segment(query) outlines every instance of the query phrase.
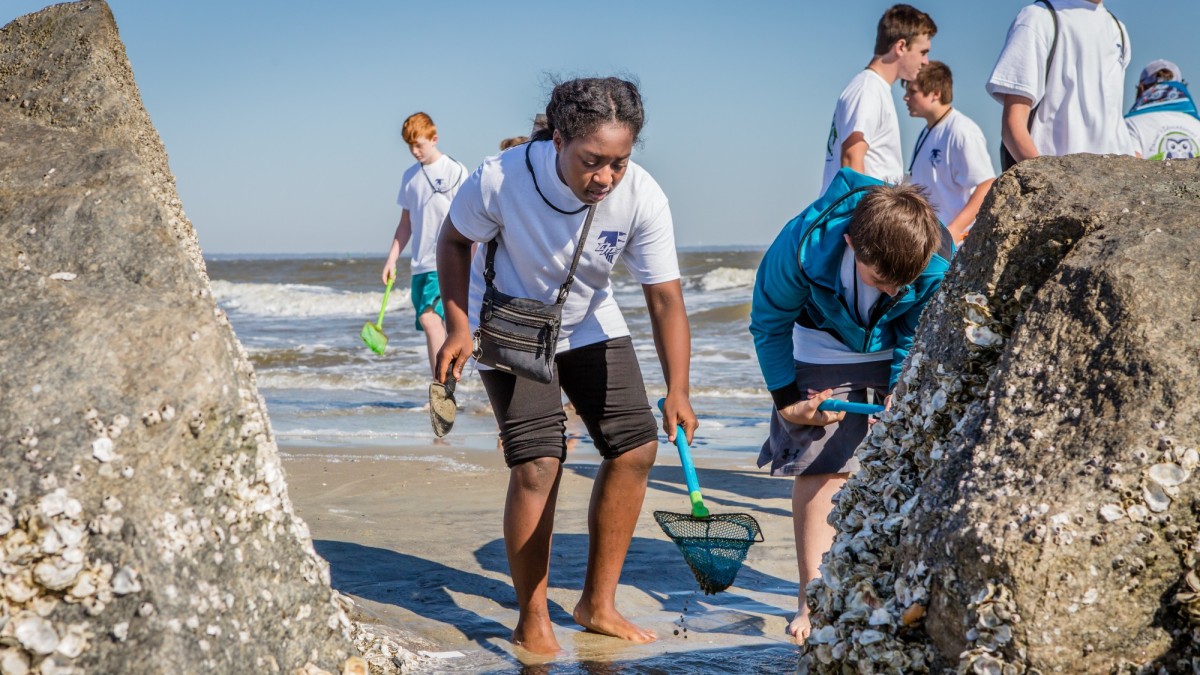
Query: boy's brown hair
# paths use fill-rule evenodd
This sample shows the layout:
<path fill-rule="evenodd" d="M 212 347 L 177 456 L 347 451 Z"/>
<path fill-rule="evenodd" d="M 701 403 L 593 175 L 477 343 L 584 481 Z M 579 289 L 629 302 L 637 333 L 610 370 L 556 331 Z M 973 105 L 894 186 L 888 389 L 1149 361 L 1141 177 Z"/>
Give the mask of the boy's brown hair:
<path fill-rule="evenodd" d="M 530 140 L 528 136 L 518 136 L 514 137 L 506 138 L 500 141 L 499 148 L 502 151 L 526 143 Z"/>
<path fill-rule="evenodd" d="M 411 145 L 422 139 L 433 139 L 437 134 L 437 130 L 431 118 L 425 112 L 419 112 L 409 116 L 404 122 L 402 129 L 402 136 L 405 143 Z"/>
<path fill-rule="evenodd" d="M 951 104 L 953 99 L 953 74 L 947 65 L 939 61 L 929 61 L 918 73 L 913 82 L 923 94 L 930 94 L 934 92 L 940 92 L 940 102 L 947 105 Z"/>
<path fill-rule="evenodd" d="M 907 4 L 897 4 L 888 9 L 881 18 L 878 24 L 875 48 L 875 55 L 882 55 L 887 53 L 897 41 L 903 40 L 911 47 L 912 42 L 920 35 L 928 35 L 931 39 L 937 34 L 937 26 L 929 15 Z"/>
<path fill-rule="evenodd" d="M 859 261 L 872 267 L 885 281 L 901 286 L 910 284 L 917 279 L 941 244 L 942 227 L 921 186 L 902 184 L 872 186 L 854 210 L 847 233 L 851 241 L 855 256 Z"/>

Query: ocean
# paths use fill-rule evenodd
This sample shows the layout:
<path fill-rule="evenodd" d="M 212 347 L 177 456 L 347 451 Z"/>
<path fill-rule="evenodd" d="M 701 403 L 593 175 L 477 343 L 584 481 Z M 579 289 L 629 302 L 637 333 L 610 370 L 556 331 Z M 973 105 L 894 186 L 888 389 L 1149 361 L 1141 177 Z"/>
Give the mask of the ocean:
<path fill-rule="evenodd" d="M 385 354 L 376 356 L 358 338 L 364 322 L 375 322 L 384 291 L 379 279 L 384 257 L 344 255 L 278 256 L 271 257 L 214 255 L 206 258 L 213 292 L 251 357 L 277 439 L 283 447 L 307 446 L 321 454 L 362 456 L 361 450 L 426 446 L 434 441 L 427 409 L 429 375 L 424 337 L 415 330 L 408 286 L 408 258 L 401 258 L 383 327 L 389 339 Z M 762 249 L 684 249 L 679 252 L 684 294 L 692 332 L 691 401 L 701 423 L 692 451 L 700 458 L 709 453 L 743 453 L 751 463 L 766 435 L 770 398 L 762 382 L 747 326 L 754 275 Z M 629 324 L 651 403 L 666 393 L 641 289 L 620 266 L 613 280 L 615 295 Z M 444 440 L 452 447 L 495 451 L 496 425 L 479 378 L 470 365 L 456 393 L 461 408 L 453 432 Z M 589 454 L 586 430 L 574 424 L 569 431 L 581 437 L 581 460 Z"/>

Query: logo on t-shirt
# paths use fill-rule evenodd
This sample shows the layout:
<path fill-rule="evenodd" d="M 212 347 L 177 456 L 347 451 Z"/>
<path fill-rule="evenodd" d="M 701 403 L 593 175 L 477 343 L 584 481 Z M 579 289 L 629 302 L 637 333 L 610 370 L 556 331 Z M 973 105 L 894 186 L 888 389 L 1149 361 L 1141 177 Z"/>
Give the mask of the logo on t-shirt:
<path fill-rule="evenodd" d="M 827 161 L 833 157 L 833 150 L 838 137 L 836 125 L 836 119 L 831 124 L 830 132 L 827 141 Z"/>
<path fill-rule="evenodd" d="M 939 148 L 935 148 L 930 150 L 930 160 L 932 164 L 937 165 L 941 163 L 942 157 L 942 152 Z"/>
<path fill-rule="evenodd" d="M 622 250 L 627 233 L 618 231 L 602 231 L 599 236 L 596 251 L 604 256 L 609 263 L 613 263 L 616 255 Z"/>
<path fill-rule="evenodd" d="M 1200 150 L 1196 140 L 1181 131 L 1170 131 L 1161 138 L 1158 147 L 1158 152 L 1149 158 L 1153 160 L 1188 159 L 1195 158 Z"/>

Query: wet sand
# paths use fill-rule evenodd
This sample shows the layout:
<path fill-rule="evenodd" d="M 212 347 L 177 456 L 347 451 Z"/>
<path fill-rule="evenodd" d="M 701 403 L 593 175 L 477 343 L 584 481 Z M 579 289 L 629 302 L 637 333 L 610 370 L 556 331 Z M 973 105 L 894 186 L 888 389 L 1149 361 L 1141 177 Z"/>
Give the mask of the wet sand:
<path fill-rule="evenodd" d="M 282 447 L 291 500 L 310 527 L 317 551 L 330 562 L 333 587 L 351 596 L 380 629 L 414 650 L 462 653 L 435 660 L 437 672 L 516 672 L 534 659 L 508 642 L 517 614 L 500 530 L 508 474 L 499 452 L 448 447 L 333 448 Z M 550 610 L 563 655 L 525 672 L 794 672 L 797 650 L 784 631 L 795 608 L 796 568 L 790 516 L 790 479 L 773 479 L 753 465 L 753 455 L 732 453 L 703 461 L 697 469 L 707 505 L 714 513 L 749 512 L 760 521 L 766 541 L 753 545 L 733 587 L 716 595 L 704 596 L 675 545 L 660 531 L 651 514 L 656 510 L 687 512 L 688 502 L 674 446 L 662 445 L 618 590 L 618 607 L 629 619 L 658 633 L 659 641 L 644 646 L 581 631 L 569 615 L 581 592 L 587 547 L 586 513 L 598 458 L 592 447 L 582 445 L 568 456 L 560 489 L 549 584 Z"/>

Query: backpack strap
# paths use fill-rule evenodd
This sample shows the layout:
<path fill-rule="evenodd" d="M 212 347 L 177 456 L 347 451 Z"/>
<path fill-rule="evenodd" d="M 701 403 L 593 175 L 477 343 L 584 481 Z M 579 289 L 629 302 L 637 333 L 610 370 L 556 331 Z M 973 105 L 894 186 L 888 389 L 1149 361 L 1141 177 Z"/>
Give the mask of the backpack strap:
<path fill-rule="evenodd" d="M 1050 14 L 1053 22 L 1054 30 L 1050 49 L 1047 58 L 1045 69 L 1045 78 L 1043 88 L 1043 101 L 1045 97 L 1045 88 L 1048 84 L 1050 77 L 1050 70 L 1057 47 L 1060 29 L 1059 22 L 1056 11 L 1049 0 L 1035 0 L 1035 4 L 1040 4 L 1046 7 Z M 1041 100 L 1031 109 L 1027 124 L 1027 129 L 1031 131 L 1036 114 L 1042 102 Z"/>
<path fill-rule="evenodd" d="M 1124 59 L 1126 47 L 1126 36 L 1124 28 L 1115 15 L 1106 6 L 1106 9 L 1116 24 L 1121 36 L 1121 58 Z"/>

